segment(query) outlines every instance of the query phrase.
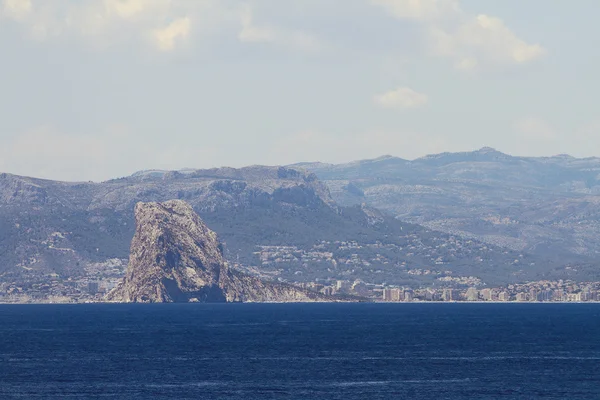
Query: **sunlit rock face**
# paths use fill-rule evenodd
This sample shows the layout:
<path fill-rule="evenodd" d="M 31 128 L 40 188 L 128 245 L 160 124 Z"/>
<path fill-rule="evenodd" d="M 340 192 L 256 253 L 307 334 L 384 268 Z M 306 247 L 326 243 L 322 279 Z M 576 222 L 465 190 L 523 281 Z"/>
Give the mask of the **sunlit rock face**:
<path fill-rule="evenodd" d="M 223 258 L 222 249 L 216 234 L 207 227 L 189 204 L 181 200 L 172 200 L 162 203 L 138 203 L 135 208 L 136 230 L 131 246 L 129 264 L 123 281 L 107 296 L 107 300 L 117 302 L 297 302 L 322 301 L 326 299 L 318 294 L 288 285 L 263 281 L 229 268 Z"/>

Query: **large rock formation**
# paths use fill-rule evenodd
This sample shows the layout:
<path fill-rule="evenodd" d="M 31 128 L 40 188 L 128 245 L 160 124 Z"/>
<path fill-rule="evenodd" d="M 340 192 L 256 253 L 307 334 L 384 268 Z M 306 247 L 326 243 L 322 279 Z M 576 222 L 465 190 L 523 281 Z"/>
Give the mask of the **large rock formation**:
<path fill-rule="evenodd" d="M 224 260 L 221 246 L 215 233 L 206 226 L 190 205 L 180 200 L 172 200 L 162 203 L 138 203 L 135 208 L 136 232 L 131 244 L 130 259 L 126 275 L 121 283 L 107 295 L 107 300 L 117 302 L 300 302 L 327 300 L 322 295 L 288 285 L 263 281 L 229 268 Z"/>

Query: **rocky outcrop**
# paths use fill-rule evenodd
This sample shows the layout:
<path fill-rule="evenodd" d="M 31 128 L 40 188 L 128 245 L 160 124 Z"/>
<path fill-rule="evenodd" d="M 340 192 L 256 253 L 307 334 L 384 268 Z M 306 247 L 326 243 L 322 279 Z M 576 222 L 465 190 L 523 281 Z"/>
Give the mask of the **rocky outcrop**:
<path fill-rule="evenodd" d="M 172 200 L 162 203 L 138 203 L 135 208 L 136 232 L 131 244 L 130 259 L 125 278 L 107 297 L 107 301 L 122 302 L 298 302 L 323 301 L 328 300 L 319 294 L 288 285 L 264 281 L 229 268 L 223 258 L 222 249 L 216 234 L 206 226 L 190 205 L 181 200 Z"/>

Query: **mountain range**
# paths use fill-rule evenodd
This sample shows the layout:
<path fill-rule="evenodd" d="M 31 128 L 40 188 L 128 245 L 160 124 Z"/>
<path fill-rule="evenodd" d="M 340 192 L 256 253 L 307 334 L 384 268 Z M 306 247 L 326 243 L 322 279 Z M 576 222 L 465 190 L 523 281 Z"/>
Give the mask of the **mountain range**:
<path fill-rule="evenodd" d="M 340 204 L 348 205 L 365 203 L 387 212 L 404 221 L 419 224 L 435 230 L 472 238 L 491 244 L 557 260 L 561 262 L 595 262 L 600 252 L 600 158 L 576 158 L 566 155 L 550 157 L 514 157 L 489 148 L 483 148 L 477 151 L 431 155 L 411 161 L 389 156 L 343 164 L 304 163 L 295 166 L 314 172 L 329 188 L 333 198 Z"/>
<path fill-rule="evenodd" d="M 306 282 L 342 280 L 408 285 L 505 283 L 548 278 L 597 279 L 600 275 L 594 258 L 598 251 L 598 215 L 595 205 L 600 196 L 600 160 L 561 156 L 546 158 L 513 157 L 488 148 L 473 152 L 440 154 L 411 161 L 389 156 L 345 164 L 304 163 L 283 167 L 253 167 L 171 171 L 151 170 L 100 183 L 53 181 L 0 173 L 0 281 L 30 282 L 51 275 L 65 279 L 81 276 L 105 266 L 121 265 L 123 274 L 135 228 L 134 209 L 137 202 L 162 202 L 174 199 L 186 200 L 224 243 L 224 254 L 233 268 L 264 279 L 288 282 Z"/>

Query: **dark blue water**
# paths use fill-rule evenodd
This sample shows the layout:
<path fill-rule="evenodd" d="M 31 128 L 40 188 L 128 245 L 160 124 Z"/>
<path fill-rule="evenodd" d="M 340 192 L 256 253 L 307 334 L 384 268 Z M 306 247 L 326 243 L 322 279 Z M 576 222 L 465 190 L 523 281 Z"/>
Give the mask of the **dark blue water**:
<path fill-rule="evenodd" d="M 600 399 L 600 305 L 482 304 L 415 304 L 215 305 L 187 304 L 183 305 L 44 305 L 0 306 L 0 398 L 148 399 L 446 399 Z"/>

